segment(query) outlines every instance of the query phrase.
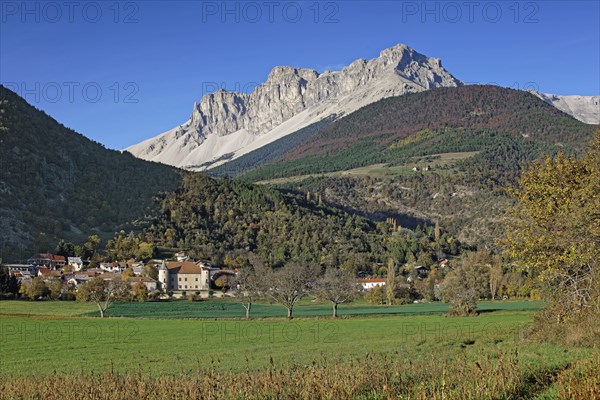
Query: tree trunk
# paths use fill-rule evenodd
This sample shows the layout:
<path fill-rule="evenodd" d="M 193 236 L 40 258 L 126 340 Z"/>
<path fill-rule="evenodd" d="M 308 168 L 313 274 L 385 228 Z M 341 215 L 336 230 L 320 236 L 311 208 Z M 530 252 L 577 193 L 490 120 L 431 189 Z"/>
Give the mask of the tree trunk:
<path fill-rule="evenodd" d="M 333 318 L 336 318 L 337 316 L 337 309 L 338 305 L 337 303 L 333 303 Z"/>
<path fill-rule="evenodd" d="M 250 313 L 252 305 L 251 303 L 248 303 L 246 309 L 246 319 L 249 319 L 250 317 Z"/>
<path fill-rule="evenodd" d="M 293 319 L 293 308 L 289 307 L 291 308 L 288 308 L 287 317 L 289 319 Z"/>
<path fill-rule="evenodd" d="M 100 313 L 100 317 L 103 318 L 104 318 L 104 310 L 100 304 L 98 304 L 99 311 Z"/>

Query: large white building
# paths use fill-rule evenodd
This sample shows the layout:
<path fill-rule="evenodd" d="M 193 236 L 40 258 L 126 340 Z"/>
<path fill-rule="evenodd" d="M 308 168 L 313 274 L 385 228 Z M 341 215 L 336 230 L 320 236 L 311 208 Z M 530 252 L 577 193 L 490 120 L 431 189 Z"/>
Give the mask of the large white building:
<path fill-rule="evenodd" d="M 198 291 L 210 289 L 210 281 L 213 274 L 220 269 L 209 267 L 200 262 L 188 261 L 163 261 L 158 270 L 158 279 L 161 291 Z"/>

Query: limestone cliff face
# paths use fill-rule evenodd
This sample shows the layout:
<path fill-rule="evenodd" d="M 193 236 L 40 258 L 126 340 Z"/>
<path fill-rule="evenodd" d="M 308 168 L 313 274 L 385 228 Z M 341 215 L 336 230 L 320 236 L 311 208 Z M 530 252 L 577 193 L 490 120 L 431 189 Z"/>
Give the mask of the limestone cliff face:
<path fill-rule="evenodd" d="M 426 57 L 405 45 L 398 45 L 381 52 L 379 57 L 370 60 L 358 59 L 340 71 L 327 71 L 321 74 L 314 70 L 282 66 L 276 67 L 270 72 L 267 81 L 248 94 L 220 90 L 214 93 L 203 96 L 199 103 L 195 104 L 190 118 L 187 122 L 157 137 L 126 149 L 139 157 L 182 167 L 203 164 L 224 154 L 224 147 L 230 153 L 238 153 L 247 144 L 279 127 L 284 123 L 304 112 L 319 109 L 319 119 L 345 111 L 343 104 L 359 94 L 369 103 L 387 97 L 422 91 L 442 86 L 458 86 L 463 84 L 443 68 L 439 59 Z M 238 146 L 228 142 L 225 137 L 235 133 Z M 219 144 L 219 136 L 225 140 Z M 354 98 L 356 104 L 365 105 L 358 101 Z M 314 117 L 309 122 L 316 122 Z M 297 128 L 298 124 L 290 124 Z"/>
<path fill-rule="evenodd" d="M 532 91 L 533 94 L 562 111 L 585 123 L 589 124 L 600 125 L 600 96 L 565 96 L 550 94 L 544 94 L 536 91 Z"/>
<path fill-rule="evenodd" d="M 257 135 L 265 133 L 306 109 L 327 100 L 333 100 L 389 75 L 396 75 L 400 84 L 395 90 L 396 94 L 410 93 L 442 86 L 456 86 L 462 84 L 442 67 L 439 59 L 428 58 L 403 45 L 399 45 L 381 52 L 380 57 L 368 61 L 360 59 L 338 72 L 327 72 L 320 74 L 314 70 L 280 66 L 273 69 L 265 83 L 259 86 L 250 94 L 221 91 L 204 96 L 194 108 L 190 120 L 189 128 L 199 135 L 217 134 L 223 136 L 242 129 Z"/>

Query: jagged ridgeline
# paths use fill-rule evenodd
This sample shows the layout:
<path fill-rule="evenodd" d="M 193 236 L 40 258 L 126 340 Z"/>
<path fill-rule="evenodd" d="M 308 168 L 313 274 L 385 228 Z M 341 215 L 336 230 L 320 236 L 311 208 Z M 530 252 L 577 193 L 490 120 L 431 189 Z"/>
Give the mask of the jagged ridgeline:
<path fill-rule="evenodd" d="M 419 258 L 431 260 L 438 248 L 450 254 L 456 254 L 460 249 L 460 243 L 444 232 L 437 240 L 432 227 L 422 228 L 412 231 L 381 222 L 377 225 L 366 219 L 327 205 L 323 200 L 320 193 L 297 194 L 280 191 L 264 186 L 223 179 L 213 179 L 198 173 L 189 173 L 184 176 L 181 188 L 175 192 L 163 193 L 160 197 L 161 215 L 150 222 L 143 239 L 169 249 L 184 249 L 194 257 L 210 259 L 216 264 L 222 264 L 223 258 L 244 258 L 250 251 L 274 266 L 290 260 L 304 260 L 325 266 L 337 266 L 342 265 L 351 270 L 368 270 L 378 263 L 383 263 L 391 256 L 400 261 Z M 387 234 L 397 231 L 391 236 Z"/>
<path fill-rule="evenodd" d="M 247 180 L 260 180 L 309 174 L 341 171 L 378 163 L 403 164 L 411 157 L 458 152 L 479 152 L 474 164 L 485 163 L 499 171 L 514 177 L 522 162 L 535 159 L 541 152 L 553 153 L 560 149 L 567 152 L 580 150 L 588 143 L 596 127 L 582 123 L 528 92 L 483 85 L 438 88 L 419 93 L 383 99 L 348 115 L 325 127 L 298 146 L 279 149 L 280 159 L 244 175 Z M 251 159 L 251 153 L 238 159 L 236 163 L 251 165 L 245 158 Z"/>
<path fill-rule="evenodd" d="M 399 45 L 381 51 L 378 57 L 369 60 L 359 59 L 339 71 L 325 71 L 321 73 L 311 69 L 280 66 L 273 68 L 265 82 L 259 85 L 250 93 L 219 91 L 204 95 L 194 108 L 188 121 L 160 135 L 128 148 L 130 152 L 138 157 L 168 164 L 191 170 L 203 170 L 219 165 L 332 116 L 349 113 L 382 98 L 427 90 L 442 86 L 459 86 L 461 82 L 444 69 L 440 60 L 426 56 L 405 45 Z"/>
<path fill-rule="evenodd" d="M 266 80 L 249 93 L 220 90 L 205 95 L 196 103 L 187 121 L 160 135 L 127 148 L 136 157 L 198 171 L 224 166 L 210 171 L 216 175 L 235 175 L 256 167 L 261 163 L 275 161 L 272 156 L 264 157 L 274 151 L 275 158 L 280 158 L 280 153 L 302 144 L 329 118 L 350 114 L 382 99 L 425 92 L 441 88 L 449 89 L 428 97 L 413 97 L 408 103 L 406 112 L 381 115 L 386 124 L 367 128 L 355 133 L 374 133 L 373 128 L 385 128 L 382 134 L 398 133 L 393 131 L 406 125 L 405 135 L 419 131 L 413 124 L 425 121 L 439 127 L 447 123 L 459 128 L 467 111 L 467 128 L 473 128 L 472 122 L 490 122 L 484 126 L 493 128 L 497 109 L 512 111 L 517 115 L 531 105 L 536 112 L 541 106 L 533 105 L 532 97 L 549 104 L 586 123 L 599 123 L 599 96 L 560 96 L 535 92 L 521 92 L 523 96 L 514 95 L 508 105 L 505 95 L 492 91 L 484 96 L 472 92 L 471 87 L 465 91 L 452 89 L 465 85 L 443 67 L 440 59 L 427 56 L 401 43 L 380 52 L 379 56 L 369 60 L 359 59 L 338 71 L 323 71 L 287 66 L 274 67 Z M 340 144 L 339 138 L 333 138 L 330 148 Z M 482 110 L 461 106 L 490 106 Z M 321 146 L 324 141 L 317 141 L 312 145 Z M 508 122 L 504 115 L 498 122 Z M 384 141 L 390 137 L 372 138 Z M 368 117 L 363 123 L 372 122 Z M 245 160 L 235 161 L 243 156 Z"/>
<path fill-rule="evenodd" d="M 180 178 L 179 171 L 175 168 L 138 159 L 127 153 L 110 150 L 67 128 L 43 112 L 33 107 L 12 91 L 0 85 L 0 256 L 6 261 L 27 258 L 32 251 L 44 251 L 53 249 L 59 237 L 77 241 L 92 233 L 106 233 L 107 237 L 131 222 L 148 214 L 155 205 L 153 197 L 161 191 L 177 189 Z"/>

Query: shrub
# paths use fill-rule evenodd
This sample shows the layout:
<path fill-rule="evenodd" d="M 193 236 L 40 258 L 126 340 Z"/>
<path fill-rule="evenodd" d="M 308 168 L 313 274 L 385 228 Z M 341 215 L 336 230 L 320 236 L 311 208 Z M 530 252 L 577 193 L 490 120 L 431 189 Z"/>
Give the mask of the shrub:
<path fill-rule="evenodd" d="M 202 295 L 198 292 L 192 294 L 189 294 L 187 297 L 188 300 L 191 301 L 201 301 L 204 299 L 200 296 Z"/>
<path fill-rule="evenodd" d="M 371 304 L 376 304 L 378 305 L 385 304 L 385 287 L 380 285 L 381 286 L 376 286 L 373 288 L 365 292 L 364 296 L 365 300 L 369 302 Z"/>

